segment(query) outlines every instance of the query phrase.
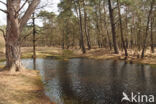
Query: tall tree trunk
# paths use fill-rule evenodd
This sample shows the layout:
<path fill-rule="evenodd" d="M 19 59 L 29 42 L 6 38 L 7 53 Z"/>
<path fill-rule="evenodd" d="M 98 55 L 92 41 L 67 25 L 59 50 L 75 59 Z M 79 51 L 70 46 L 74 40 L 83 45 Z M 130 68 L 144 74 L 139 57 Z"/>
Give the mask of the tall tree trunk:
<path fill-rule="evenodd" d="M 116 54 L 120 53 L 118 51 L 116 40 L 116 36 L 115 25 L 114 20 L 113 11 L 111 3 L 111 0 L 108 0 L 108 6 L 110 18 L 111 25 L 112 33 L 113 43 L 115 55 Z"/>
<path fill-rule="evenodd" d="M 101 38 L 100 35 L 101 37 L 101 32 L 99 26 L 99 21 L 98 23 L 99 19 L 98 21 L 98 16 L 96 12 L 96 19 L 97 17 L 96 22 L 97 34 L 97 40 L 99 48 L 102 48 L 101 43 Z"/>
<path fill-rule="evenodd" d="M 85 29 L 85 33 L 87 41 L 88 50 L 92 49 L 91 48 L 90 40 L 90 36 L 88 35 L 90 35 L 88 29 L 87 19 L 87 15 L 85 7 L 85 1 L 83 1 L 84 13 L 84 21 Z"/>
<path fill-rule="evenodd" d="M 154 47 L 153 44 L 154 46 L 153 41 L 153 28 L 154 18 L 151 18 L 151 52 L 154 53 Z"/>
<path fill-rule="evenodd" d="M 130 31 L 131 31 L 130 36 L 130 47 L 132 50 L 133 46 L 133 35 L 134 33 L 132 25 Z"/>
<path fill-rule="evenodd" d="M 74 31 L 72 31 L 72 48 L 74 48 L 75 44 L 75 36 Z M 76 30 L 74 28 L 74 25 L 72 26 L 73 30 Z"/>
<path fill-rule="evenodd" d="M 36 58 L 36 33 L 35 20 L 35 14 L 34 12 L 32 17 L 33 23 L 33 58 Z"/>
<path fill-rule="evenodd" d="M 111 39 L 109 33 L 108 27 L 106 21 L 106 11 L 105 2 L 103 2 L 104 10 L 104 21 L 103 19 L 105 30 L 106 28 L 107 39 L 108 37 L 109 46 L 110 50 L 112 50 L 112 46 Z"/>
<path fill-rule="evenodd" d="M 141 38 L 140 40 L 141 36 L 141 33 L 140 26 L 137 34 L 137 44 L 139 52 L 141 48 Z"/>
<path fill-rule="evenodd" d="M 122 19 L 120 11 L 120 4 L 119 0 L 117 0 L 118 10 L 119 19 L 120 27 L 121 39 L 123 48 L 124 48 L 125 53 L 125 57 L 129 56 L 128 55 L 127 50 L 124 39 L 123 32 L 122 23 Z"/>
<path fill-rule="evenodd" d="M 63 28 L 62 29 L 62 34 L 61 45 L 62 49 L 65 49 L 65 32 Z"/>
<path fill-rule="evenodd" d="M 21 48 L 20 44 L 18 40 L 14 38 L 12 38 L 13 34 L 15 36 L 16 33 L 12 33 L 14 32 L 11 33 L 11 31 L 12 30 L 6 32 L 7 35 L 6 40 L 6 64 L 5 68 L 6 68 L 13 72 L 20 71 L 23 69 L 22 64 L 20 58 L 21 60 L 21 51 L 20 47 Z"/>
<path fill-rule="evenodd" d="M 19 11 L 21 8 L 20 6 L 21 0 L 7 0 L 7 22 L 6 39 L 6 64 L 5 68 L 8 69 L 13 72 L 20 71 L 22 71 L 24 68 L 21 62 L 21 39 L 20 35 L 24 26 L 27 22 L 33 12 L 37 6 L 39 4 L 40 0 L 33 0 L 23 16 L 20 19 L 19 15 Z"/>
<path fill-rule="evenodd" d="M 104 34 L 103 27 L 103 23 L 102 10 L 101 6 L 102 0 L 98 0 L 98 11 L 99 17 L 98 15 L 99 19 L 99 23 L 98 21 L 99 27 L 100 32 L 99 30 L 100 33 L 101 39 L 101 47 L 105 47 L 107 42 L 106 39 L 106 38 Z"/>
<path fill-rule="evenodd" d="M 95 20 L 96 24 L 97 34 L 97 39 L 98 47 L 101 48 L 102 48 L 102 43 L 101 39 L 102 41 L 101 37 L 101 33 L 99 21 L 98 10 L 97 6 L 95 7 L 95 11 L 96 19 L 95 17 L 96 21 Z"/>
<path fill-rule="evenodd" d="M 6 66 L 5 68 L 9 69 L 14 72 L 17 71 L 19 71 L 23 69 L 22 66 L 21 59 L 20 61 L 21 57 L 21 51 L 20 40 L 19 42 L 20 38 L 19 21 L 14 10 L 14 9 L 18 10 L 20 7 L 20 0 L 17 0 L 13 2 L 10 0 L 7 1 L 8 9 L 7 7 L 8 12 L 7 17 L 7 24 L 6 39 Z"/>
<path fill-rule="evenodd" d="M 109 43 L 109 47 L 111 51 L 112 50 L 112 46 L 111 39 L 110 38 L 108 28 L 107 30 L 107 35 Z"/>
<path fill-rule="evenodd" d="M 79 18 L 80 32 L 80 43 L 82 51 L 82 53 L 86 53 L 84 42 L 83 35 L 83 30 L 82 23 L 82 19 L 81 8 L 80 4 L 81 5 L 79 0 L 78 1 L 78 8 L 79 14 Z"/>
<path fill-rule="evenodd" d="M 34 12 L 32 16 L 33 26 L 33 69 L 36 69 L 36 28 L 35 25 L 36 27 L 35 20 L 35 14 Z"/>
<path fill-rule="evenodd" d="M 150 9 L 147 20 L 147 24 L 146 28 L 145 37 L 143 43 L 143 47 L 142 51 L 141 58 L 144 58 L 145 48 L 146 50 L 146 45 L 148 34 L 149 26 L 151 15 L 153 10 L 153 6 L 155 2 L 155 0 L 152 0 L 151 3 Z"/>
<path fill-rule="evenodd" d="M 127 7 L 126 10 L 126 20 L 125 18 L 126 26 L 126 30 L 127 32 L 129 31 L 128 26 L 128 8 L 130 7 Z M 127 33 L 126 35 L 125 44 L 126 48 L 128 48 L 128 35 L 130 34 Z"/>

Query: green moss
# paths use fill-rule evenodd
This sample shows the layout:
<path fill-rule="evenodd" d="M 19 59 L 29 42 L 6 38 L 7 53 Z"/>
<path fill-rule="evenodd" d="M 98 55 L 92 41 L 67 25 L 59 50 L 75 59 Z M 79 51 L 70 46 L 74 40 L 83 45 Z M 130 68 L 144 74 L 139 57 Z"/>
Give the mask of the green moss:
<path fill-rule="evenodd" d="M 156 64 L 151 64 L 149 65 L 153 68 L 156 68 Z"/>
<path fill-rule="evenodd" d="M 37 59 L 38 58 L 50 58 L 62 60 L 66 60 L 72 58 L 73 56 L 73 52 L 69 50 L 65 50 L 61 53 L 63 54 L 56 54 L 48 52 L 36 52 Z M 33 57 L 33 53 L 31 52 L 27 53 L 23 53 L 22 55 L 22 58 L 32 58 Z"/>
<path fill-rule="evenodd" d="M 0 59 L 0 62 L 3 62 L 7 59 Z"/>
<path fill-rule="evenodd" d="M 73 51 L 69 50 L 63 50 L 62 55 L 64 57 L 68 57 L 73 56 Z"/>
<path fill-rule="evenodd" d="M 36 56 L 39 58 L 45 58 L 49 56 L 51 56 L 51 54 L 40 52 L 36 52 Z M 32 58 L 33 57 L 33 53 L 31 52 L 27 53 L 23 53 L 22 55 L 22 58 Z"/>
<path fill-rule="evenodd" d="M 74 52 L 70 50 L 63 50 L 61 54 L 51 54 L 45 55 L 45 53 L 41 53 L 47 57 L 53 58 L 54 59 L 63 60 L 67 60 L 76 56 L 72 53 Z"/>

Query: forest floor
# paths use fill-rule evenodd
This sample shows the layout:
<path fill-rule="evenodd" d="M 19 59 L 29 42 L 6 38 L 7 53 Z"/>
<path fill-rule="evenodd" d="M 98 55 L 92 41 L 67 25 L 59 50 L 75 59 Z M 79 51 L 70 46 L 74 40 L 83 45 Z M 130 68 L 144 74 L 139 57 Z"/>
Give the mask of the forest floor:
<path fill-rule="evenodd" d="M 52 104 L 48 101 L 51 101 L 45 96 L 42 82 L 40 77 L 39 76 L 39 72 L 31 70 L 26 70 L 25 72 L 13 74 L 7 71 L 4 71 L 0 72 L 0 104 Z"/>

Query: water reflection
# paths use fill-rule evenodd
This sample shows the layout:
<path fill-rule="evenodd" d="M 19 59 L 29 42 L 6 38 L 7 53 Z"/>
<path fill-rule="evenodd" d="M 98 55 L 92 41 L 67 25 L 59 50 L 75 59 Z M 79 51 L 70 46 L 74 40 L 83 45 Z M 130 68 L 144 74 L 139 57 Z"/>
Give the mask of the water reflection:
<path fill-rule="evenodd" d="M 36 70 L 36 57 L 33 57 L 33 69 Z"/>
<path fill-rule="evenodd" d="M 50 98 L 52 101 L 57 103 L 58 104 L 121 104 L 122 93 L 123 91 L 130 95 L 131 92 L 135 92 L 135 93 L 139 92 L 143 94 L 152 94 L 156 95 L 156 90 L 155 92 L 156 86 L 156 70 L 147 65 L 133 64 L 129 64 L 123 61 L 103 60 L 84 59 L 80 58 L 76 59 L 70 59 L 69 61 L 65 61 L 55 60 L 49 58 L 47 59 L 36 59 L 36 69 L 39 69 L 41 73 L 44 83 L 45 83 L 46 93 Z M 33 68 L 32 61 L 31 59 L 27 59 L 23 60 L 23 62 L 27 67 L 28 68 Z"/>

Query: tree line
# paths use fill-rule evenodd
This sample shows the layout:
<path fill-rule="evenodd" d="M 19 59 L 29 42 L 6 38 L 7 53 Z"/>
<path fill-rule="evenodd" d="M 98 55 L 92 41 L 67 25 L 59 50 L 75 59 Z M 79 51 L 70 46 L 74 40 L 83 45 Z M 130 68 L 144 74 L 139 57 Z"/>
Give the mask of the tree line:
<path fill-rule="evenodd" d="M 151 52 L 154 53 L 154 49 L 156 42 L 155 30 L 156 24 L 155 20 L 156 10 L 155 0 L 97 0 L 61 0 L 58 5 L 59 11 L 58 15 L 53 12 L 41 11 L 38 16 L 39 18 L 43 19 L 43 27 L 37 29 L 41 32 L 37 35 L 38 39 L 37 44 L 41 46 L 60 46 L 64 49 L 75 47 L 80 47 L 83 53 L 85 53 L 87 48 L 89 51 L 93 47 L 97 46 L 100 48 L 109 48 L 110 50 L 114 50 L 114 54 L 119 54 L 119 50 L 123 50 L 127 58 L 128 54 L 128 49 L 136 49 L 137 51 L 141 51 L 140 57 L 143 58 L 145 51 L 149 46 L 151 48 Z"/>

